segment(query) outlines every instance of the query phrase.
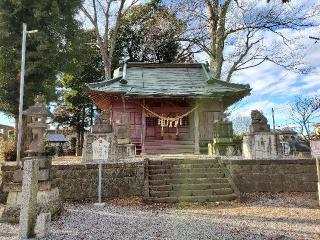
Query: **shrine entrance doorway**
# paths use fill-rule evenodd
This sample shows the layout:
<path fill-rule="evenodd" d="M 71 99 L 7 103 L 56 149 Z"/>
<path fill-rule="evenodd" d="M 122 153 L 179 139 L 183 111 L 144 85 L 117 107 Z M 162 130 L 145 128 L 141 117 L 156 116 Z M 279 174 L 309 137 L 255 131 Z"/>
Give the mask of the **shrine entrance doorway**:
<path fill-rule="evenodd" d="M 160 123 L 161 119 L 156 117 L 146 117 L 146 140 L 170 140 L 174 141 L 185 140 L 190 140 L 190 123 L 189 116 L 188 116 L 181 118 L 181 123 L 179 122 L 177 127 L 168 125 L 162 128 Z"/>

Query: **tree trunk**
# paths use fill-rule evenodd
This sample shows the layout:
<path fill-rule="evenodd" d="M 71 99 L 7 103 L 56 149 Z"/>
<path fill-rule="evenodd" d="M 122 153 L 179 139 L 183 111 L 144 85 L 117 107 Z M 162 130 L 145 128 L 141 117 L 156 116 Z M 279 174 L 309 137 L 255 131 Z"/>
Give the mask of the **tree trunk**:
<path fill-rule="evenodd" d="M 81 155 L 82 155 L 84 140 L 84 131 L 82 131 L 80 135 L 81 145 L 80 144 Z"/>
<path fill-rule="evenodd" d="M 210 60 L 211 69 L 216 79 L 221 79 L 222 68 L 224 60 L 223 56 L 225 37 L 225 28 L 226 16 L 231 0 L 227 0 L 222 4 L 220 4 L 219 1 L 213 1 L 213 3 L 209 2 L 207 4 L 208 11 L 210 16 L 210 21 L 211 41 L 210 52 L 211 52 L 210 56 L 211 62 Z"/>
<path fill-rule="evenodd" d="M 78 128 L 77 133 L 77 137 L 76 152 L 76 156 L 81 156 L 82 153 L 81 148 L 81 132 Z"/>
<path fill-rule="evenodd" d="M 94 126 L 93 125 L 94 109 L 92 103 L 90 106 L 90 126 Z"/>

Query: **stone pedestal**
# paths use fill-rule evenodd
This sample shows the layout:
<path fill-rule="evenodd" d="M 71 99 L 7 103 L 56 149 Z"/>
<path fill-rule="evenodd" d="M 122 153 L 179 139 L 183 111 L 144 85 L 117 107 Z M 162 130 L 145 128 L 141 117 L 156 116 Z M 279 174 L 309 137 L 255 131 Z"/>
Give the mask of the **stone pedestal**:
<path fill-rule="evenodd" d="M 38 184 L 38 180 L 39 168 L 37 159 L 31 159 L 24 162 L 24 167 L 21 198 L 20 206 L 21 204 L 20 219 L 20 236 L 23 240 L 35 235 L 34 234 L 34 230 L 36 225 L 37 213 L 37 200 Z"/>
<path fill-rule="evenodd" d="M 45 238 L 49 232 L 50 225 L 51 221 L 51 214 L 49 213 L 43 213 L 39 214 L 39 215 L 37 219 L 35 232 L 37 237 L 38 238 Z"/>
<path fill-rule="evenodd" d="M 214 131 L 214 135 L 212 147 L 212 154 L 215 155 L 225 156 L 240 155 L 241 153 L 239 145 L 233 141 L 233 133 L 232 122 L 216 122 L 213 127 Z"/>
<path fill-rule="evenodd" d="M 133 144 L 124 144 L 122 145 L 117 145 L 117 159 L 125 158 L 126 157 L 130 157 L 135 155 L 135 145 Z"/>
<path fill-rule="evenodd" d="M 129 144 L 130 142 L 130 128 L 128 124 L 116 124 L 115 127 L 115 133 L 117 140 L 117 144 L 123 145 L 124 144 Z"/>
<path fill-rule="evenodd" d="M 257 132 L 243 136 L 243 143 L 242 147 L 243 157 L 246 159 L 276 159 L 278 156 L 278 147 L 279 145 L 277 135 L 273 133 L 269 132 Z"/>
<path fill-rule="evenodd" d="M 29 157 L 24 159 L 23 158 L 23 162 L 27 160 L 34 159 L 38 161 L 39 168 L 38 179 L 37 206 L 37 213 L 46 212 L 50 212 L 52 216 L 60 212 L 62 205 L 62 201 L 60 197 L 59 190 L 56 180 L 52 179 L 51 164 L 51 159 L 44 157 Z M 18 222 L 20 214 L 21 200 L 24 199 L 22 195 L 22 187 L 23 171 L 24 170 L 20 169 L 15 171 L 12 181 L 4 187 L 4 191 L 8 192 L 8 195 L 6 205 L 4 211 L 2 215 L 2 219 L 9 222 Z"/>
<path fill-rule="evenodd" d="M 100 138 L 104 139 L 110 143 L 109 148 L 108 159 L 105 159 L 106 162 L 116 162 L 120 159 L 130 156 L 135 156 L 135 145 L 130 143 L 130 130 L 129 125 L 125 124 L 117 124 L 114 128 L 114 132 L 108 133 L 95 133 L 85 134 L 84 139 L 84 145 L 82 157 L 82 162 L 93 162 L 93 154 L 92 143 L 96 140 Z"/>

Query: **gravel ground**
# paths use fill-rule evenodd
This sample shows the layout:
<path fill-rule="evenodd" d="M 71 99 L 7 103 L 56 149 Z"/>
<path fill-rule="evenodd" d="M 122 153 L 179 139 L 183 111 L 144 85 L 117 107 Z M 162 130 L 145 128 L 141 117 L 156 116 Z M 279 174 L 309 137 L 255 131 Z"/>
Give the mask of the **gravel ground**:
<path fill-rule="evenodd" d="M 56 219 L 52 222 L 51 233 L 46 239 L 116 239 L 174 239 L 248 239 L 320 239 L 320 209 L 315 198 L 315 194 L 301 193 L 293 193 L 289 194 L 245 194 L 241 202 L 237 201 L 220 203 L 202 204 L 188 204 L 171 206 L 158 204 L 154 205 L 144 205 L 140 199 L 114 200 L 110 202 L 103 208 L 96 207 L 89 203 L 81 204 L 65 204 L 65 211 Z M 17 239 L 18 225 L 0 223 L 0 239 Z"/>

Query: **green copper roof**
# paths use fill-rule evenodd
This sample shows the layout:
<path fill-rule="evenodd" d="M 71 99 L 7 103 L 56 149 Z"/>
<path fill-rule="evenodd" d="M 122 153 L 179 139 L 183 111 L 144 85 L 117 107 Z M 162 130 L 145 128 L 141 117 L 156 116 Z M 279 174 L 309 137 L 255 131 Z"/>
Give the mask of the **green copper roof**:
<path fill-rule="evenodd" d="M 113 94 L 121 94 L 132 97 L 160 97 L 180 97 L 203 98 L 216 98 L 226 96 L 232 96 L 236 98 L 232 102 L 240 99 L 250 94 L 250 89 L 249 85 L 236 84 L 230 83 L 224 81 L 211 79 L 211 75 L 202 64 L 163 64 L 141 63 L 127 63 L 118 77 L 103 82 L 87 84 L 88 90 L 92 92 L 101 92 Z"/>

